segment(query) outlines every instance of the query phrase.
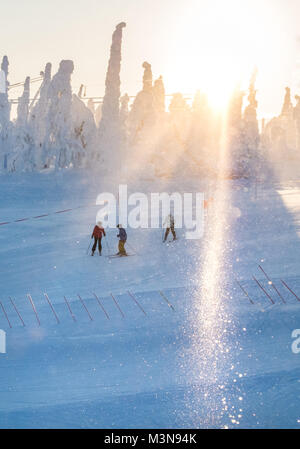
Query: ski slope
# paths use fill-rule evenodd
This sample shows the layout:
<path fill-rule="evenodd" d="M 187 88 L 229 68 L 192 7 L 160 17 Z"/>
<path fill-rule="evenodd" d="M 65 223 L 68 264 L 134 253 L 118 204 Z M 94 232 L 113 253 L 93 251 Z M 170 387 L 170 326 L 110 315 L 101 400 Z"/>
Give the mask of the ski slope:
<path fill-rule="evenodd" d="M 61 171 L 56 173 L 9 175 L 0 178 L 1 222 L 10 222 L 0 226 L 1 301 L 8 318 L 0 309 L 0 328 L 7 332 L 7 353 L 0 356 L 0 428 L 19 428 L 194 428 L 248 428 L 299 427 L 300 423 L 300 356 L 291 352 L 292 331 L 300 327 L 300 301 L 282 284 L 281 279 L 300 297 L 300 182 L 294 181 L 259 186 L 257 195 L 254 187 L 238 181 L 227 181 L 227 203 L 228 221 L 225 227 L 225 249 L 222 259 L 223 282 L 216 302 L 207 303 L 201 274 L 208 269 L 204 255 L 211 236 L 207 232 L 201 241 L 186 240 L 180 229 L 178 242 L 162 245 L 162 230 L 128 229 L 128 251 L 137 253 L 134 257 L 117 259 L 96 256 L 92 258 L 86 254 L 97 213 L 96 198 L 101 191 L 117 192 L 117 184 L 86 172 Z M 131 182 L 131 191 L 201 191 L 210 197 L 214 189 L 211 183 L 194 179 L 182 182 L 150 180 Z M 117 247 L 116 229 L 109 229 L 102 254 L 113 254 Z M 273 281 L 282 299 L 257 266 L 262 266 Z M 28 294 L 32 296 L 38 316 L 38 320 L 29 302 Z M 210 226 L 210 210 L 207 210 L 206 229 Z M 249 297 L 238 286 L 235 279 L 239 280 Z M 53 311 L 43 294 L 48 295 Z M 265 291 L 253 280 L 253 274 Z M 29 220 L 13 222 L 25 218 Z"/>

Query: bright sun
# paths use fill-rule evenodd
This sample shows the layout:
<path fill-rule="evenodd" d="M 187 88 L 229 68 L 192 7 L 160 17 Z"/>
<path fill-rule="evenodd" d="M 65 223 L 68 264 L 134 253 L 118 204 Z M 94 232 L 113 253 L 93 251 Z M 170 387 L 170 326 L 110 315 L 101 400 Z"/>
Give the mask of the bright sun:
<path fill-rule="evenodd" d="M 265 59 L 272 49 L 276 49 L 276 40 L 281 39 L 266 10 L 264 14 L 263 4 L 252 0 L 239 1 L 233 0 L 195 1 L 195 5 L 181 20 L 181 26 L 182 32 L 174 46 L 173 56 L 177 62 L 173 72 L 172 87 L 177 85 L 186 93 L 192 93 L 198 88 L 206 93 L 211 105 L 219 110 L 225 108 L 234 89 L 238 84 L 243 89 L 247 88 L 251 74 L 256 66 L 259 70 Z"/>

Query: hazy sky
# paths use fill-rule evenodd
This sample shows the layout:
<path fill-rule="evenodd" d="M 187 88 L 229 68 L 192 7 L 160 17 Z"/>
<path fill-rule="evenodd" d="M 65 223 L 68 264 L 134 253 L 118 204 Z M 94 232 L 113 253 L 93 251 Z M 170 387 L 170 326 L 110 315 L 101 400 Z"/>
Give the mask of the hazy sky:
<path fill-rule="evenodd" d="M 52 63 L 55 72 L 61 59 L 73 59 L 75 64 L 73 86 L 76 93 L 81 83 L 87 85 L 87 96 L 101 96 L 104 92 L 104 84 L 112 33 L 117 23 L 124 20 L 127 24 L 123 36 L 122 91 L 134 95 L 141 86 L 142 76 L 142 64 L 145 60 L 152 64 L 154 78 L 163 75 L 167 93 L 178 91 L 191 94 L 198 88 L 205 90 L 215 104 L 221 103 L 236 82 L 240 81 L 242 86 L 247 85 L 253 66 L 258 65 L 259 75 L 257 84 L 260 116 L 280 113 L 285 85 L 293 85 L 293 94 L 300 85 L 300 0 L 102 0 L 1 0 L 0 58 L 7 53 L 10 63 L 10 83 L 22 81 L 27 75 L 36 77 L 48 61 Z M 21 91 L 11 90 L 11 96 L 17 97 Z"/>

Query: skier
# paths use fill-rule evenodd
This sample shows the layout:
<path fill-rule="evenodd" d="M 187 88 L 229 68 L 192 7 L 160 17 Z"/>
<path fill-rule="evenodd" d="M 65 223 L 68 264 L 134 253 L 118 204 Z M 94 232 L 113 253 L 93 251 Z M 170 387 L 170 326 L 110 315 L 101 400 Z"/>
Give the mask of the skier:
<path fill-rule="evenodd" d="M 173 237 L 173 241 L 177 239 L 175 231 L 175 222 L 174 218 L 172 214 L 169 214 L 166 218 L 164 223 L 163 226 L 166 226 L 166 229 L 163 242 L 166 242 L 168 236 L 170 231 L 171 230 Z"/>
<path fill-rule="evenodd" d="M 92 248 L 92 254 L 90 255 L 94 256 L 94 254 L 98 243 L 99 255 L 101 256 L 102 250 L 102 246 L 101 242 L 103 234 L 105 238 L 105 236 L 106 236 L 104 228 L 102 227 L 102 223 L 100 220 L 95 227 L 92 234 L 91 239 L 94 238 L 94 244 Z"/>
<path fill-rule="evenodd" d="M 119 234 L 116 236 L 119 238 L 118 251 L 117 255 L 120 256 L 128 256 L 124 247 L 127 239 L 127 234 L 125 230 L 120 223 L 119 225 L 118 223 L 117 227 L 119 230 Z"/>

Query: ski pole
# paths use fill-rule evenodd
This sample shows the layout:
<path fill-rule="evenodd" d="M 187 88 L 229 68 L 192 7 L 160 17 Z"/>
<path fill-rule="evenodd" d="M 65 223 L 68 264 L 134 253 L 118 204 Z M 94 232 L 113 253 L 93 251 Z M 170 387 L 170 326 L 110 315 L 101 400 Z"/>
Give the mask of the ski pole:
<path fill-rule="evenodd" d="M 12 328 L 12 326 L 9 319 L 5 309 L 1 301 L 0 300 L 0 305 L 4 314 L 4 316 L 5 316 L 10 328 Z"/>
<path fill-rule="evenodd" d="M 136 250 L 127 242 L 126 242 L 129 248 L 137 255 L 140 255 L 136 252 L 138 251 L 134 251 Z"/>
<path fill-rule="evenodd" d="M 283 303 L 287 303 L 286 302 L 277 288 L 274 284 L 273 282 L 265 271 L 262 267 L 263 266 L 259 265 L 260 270 L 263 272 L 266 278 L 269 282 L 269 283 L 276 292 L 282 301 Z"/>
<path fill-rule="evenodd" d="M 44 295 L 54 315 L 58 324 L 60 323 L 59 319 L 56 312 L 55 311 L 55 310 L 47 294 L 48 293 L 44 293 Z"/>
<path fill-rule="evenodd" d="M 32 298 L 30 294 L 27 294 L 27 298 L 28 298 L 31 304 L 32 308 L 34 312 L 39 326 L 41 325 L 41 324 L 36 308 Z"/>
<path fill-rule="evenodd" d="M 76 318 L 72 311 L 72 310 L 68 301 L 66 297 L 64 295 L 64 299 L 65 301 L 71 316 L 74 322 L 76 322 Z"/>
<path fill-rule="evenodd" d="M 110 254 L 110 250 L 108 242 L 106 237 L 105 236 L 105 241 L 107 246 L 108 254 L 109 255 Z"/>
<path fill-rule="evenodd" d="M 300 301 L 300 299 L 287 284 L 285 281 L 281 280 L 282 284 L 295 296 L 298 301 Z"/>
<path fill-rule="evenodd" d="M 132 293 L 129 290 L 128 293 L 129 295 L 137 305 L 142 311 L 145 315 L 147 315 L 144 309 L 143 308 Z"/>
<path fill-rule="evenodd" d="M 166 297 L 162 291 L 159 291 L 159 293 L 161 296 L 165 301 L 170 308 L 175 312 L 175 308 L 173 306 L 169 301 L 167 297 Z"/>
<path fill-rule="evenodd" d="M 125 316 L 118 303 L 116 299 L 112 293 L 111 296 L 114 302 L 120 313 L 123 318 L 125 318 Z"/>
<path fill-rule="evenodd" d="M 83 300 L 79 294 L 77 294 L 78 297 L 83 306 L 87 313 L 91 321 L 93 321 L 93 317 L 91 315 L 86 305 Z"/>
<path fill-rule="evenodd" d="M 273 299 L 264 288 L 257 279 L 253 276 L 252 277 L 253 279 L 256 283 L 261 289 L 270 300 L 272 304 L 276 304 L 275 303 Z"/>
<path fill-rule="evenodd" d="M 92 239 L 88 247 L 88 248 L 86 253 L 88 256 L 90 248 L 92 243 Z"/>
<path fill-rule="evenodd" d="M 93 294 L 97 301 L 99 305 L 103 311 L 107 318 L 108 320 L 109 318 L 109 316 L 102 304 L 100 300 L 96 294 L 94 292 Z"/>
<path fill-rule="evenodd" d="M 23 325 L 24 327 L 25 325 L 25 324 L 20 313 L 19 312 L 14 302 L 10 296 L 10 299 L 9 297 L 10 301 L 19 317 Z"/>
<path fill-rule="evenodd" d="M 240 288 L 243 292 L 248 298 L 251 304 L 254 304 L 253 300 L 252 300 L 247 292 L 237 279 L 235 279 L 237 284 L 238 284 Z"/>

